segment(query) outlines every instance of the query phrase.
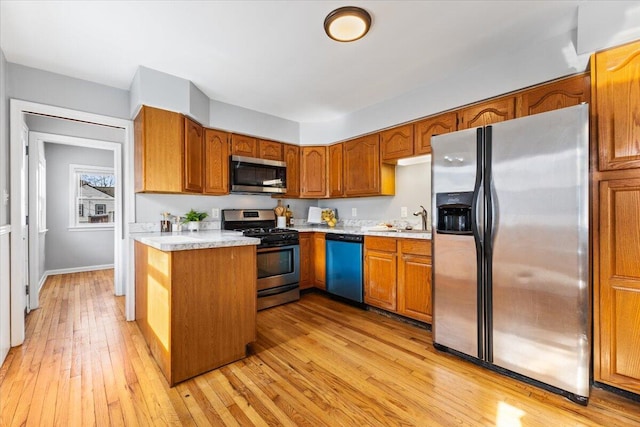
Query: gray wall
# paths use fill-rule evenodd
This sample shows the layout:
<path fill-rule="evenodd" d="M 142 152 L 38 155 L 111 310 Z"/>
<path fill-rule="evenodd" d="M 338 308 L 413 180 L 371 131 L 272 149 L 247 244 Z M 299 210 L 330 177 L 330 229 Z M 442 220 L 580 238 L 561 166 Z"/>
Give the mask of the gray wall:
<path fill-rule="evenodd" d="M 8 63 L 7 90 L 9 97 L 39 103 L 108 116 L 129 119 L 129 92 L 124 90 L 37 69 L 13 63 Z"/>
<path fill-rule="evenodd" d="M 124 129 L 85 123 L 70 120 L 31 114 L 26 114 L 25 120 L 30 132 L 39 132 L 83 138 L 99 140 L 120 143 L 124 143 L 125 135 Z"/>
<path fill-rule="evenodd" d="M 114 263 L 114 230 L 79 231 L 68 232 L 69 188 L 69 164 L 73 163 L 87 165 L 113 167 L 113 152 L 109 150 L 101 150 L 49 143 L 45 143 L 45 155 L 47 162 L 47 223 L 48 231 L 46 236 L 45 255 L 45 267 L 47 271 L 60 269 L 77 268 L 110 264 Z"/>
<path fill-rule="evenodd" d="M 7 82 L 8 64 L 3 52 L 0 49 L 0 225 L 4 225 L 9 223 L 9 203 L 5 199 L 4 195 L 9 193 L 9 108 L 9 101 L 7 93 Z"/>

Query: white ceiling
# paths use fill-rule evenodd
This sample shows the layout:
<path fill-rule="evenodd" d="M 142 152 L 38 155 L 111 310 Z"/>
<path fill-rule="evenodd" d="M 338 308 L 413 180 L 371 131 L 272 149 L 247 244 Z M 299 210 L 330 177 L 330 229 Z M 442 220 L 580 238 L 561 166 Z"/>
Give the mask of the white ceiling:
<path fill-rule="evenodd" d="M 128 90 L 139 65 L 190 80 L 210 98 L 303 123 L 332 120 L 411 91 L 473 66 L 475 62 L 514 50 L 524 51 L 538 40 L 566 33 L 577 26 L 578 1 L 200 1 L 0 1 L 0 45 L 7 61 Z M 349 44 L 334 42 L 324 34 L 323 20 L 332 9 L 346 5 L 358 5 L 369 11 L 373 19 L 372 28 L 365 38 Z"/>

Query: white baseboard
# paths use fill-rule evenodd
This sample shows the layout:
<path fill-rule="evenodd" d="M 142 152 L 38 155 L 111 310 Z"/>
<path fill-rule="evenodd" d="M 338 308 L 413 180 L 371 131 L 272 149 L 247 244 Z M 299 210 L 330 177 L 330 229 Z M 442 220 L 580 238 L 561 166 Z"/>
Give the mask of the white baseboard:
<path fill-rule="evenodd" d="M 83 272 L 101 270 L 110 269 L 114 269 L 114 264 L 108 264 L 104 265 L 99 265 L 82 267 L 70 268 L 63 269 L 49 270 L 45 271 L 42 277 L 38 286 L 38 292 L 39 292 L 49 276 L 56 275 Z"/>

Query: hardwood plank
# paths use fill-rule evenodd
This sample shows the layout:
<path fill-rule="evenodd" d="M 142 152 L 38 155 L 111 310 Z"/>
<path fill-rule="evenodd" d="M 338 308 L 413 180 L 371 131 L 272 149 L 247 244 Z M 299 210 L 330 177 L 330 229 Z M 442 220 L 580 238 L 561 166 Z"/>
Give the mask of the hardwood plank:
<path fill-rule="evenodd" d="M 170 388 L 148 348 L 136 323 L 124 321 L 124 298 L 113 296 L 112 271 L 51 276 L 41 292 L 41 307 L 27 316 L 25 344 L 11 350 L 0 372 L 0 425 L 249 425 L 320 426 L 349 425 L 386 426 L 392 425 L 465 426 L 505 425 L 538 426 L 561 425 L 592 426 L 640 426 L 640 403 L 603 390 L 593 388 L 589 405 L 585 408 L 544 390 L 497 374 L 433 348 L 430 331 L 377 313 L 348 306 L 316 294 L 305 294 L 300 301 L 258 312 L 257 341 L 250 346 L 249 357 L 184 382 Z"/>

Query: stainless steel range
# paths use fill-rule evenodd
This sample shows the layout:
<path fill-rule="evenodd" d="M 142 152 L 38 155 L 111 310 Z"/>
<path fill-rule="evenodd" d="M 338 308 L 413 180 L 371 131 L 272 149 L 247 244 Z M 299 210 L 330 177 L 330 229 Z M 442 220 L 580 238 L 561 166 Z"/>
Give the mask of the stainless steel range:
<path fill-rule="evenodd" d="M 257 306 L 260 310 L 289 302 L 299 300 L 299 286 L 300 264 L 299 239 L 298 232 L 294 230 L 276 228 L 276 216 L 273 210 L 267 209 L 248 210 L 228 209 L 222 211 L 223 229 L 228 230 L 242 231 L 245 236 L 258 238 L 262 241 L 257 247 L 257 283 L 258 295 Z"/>

